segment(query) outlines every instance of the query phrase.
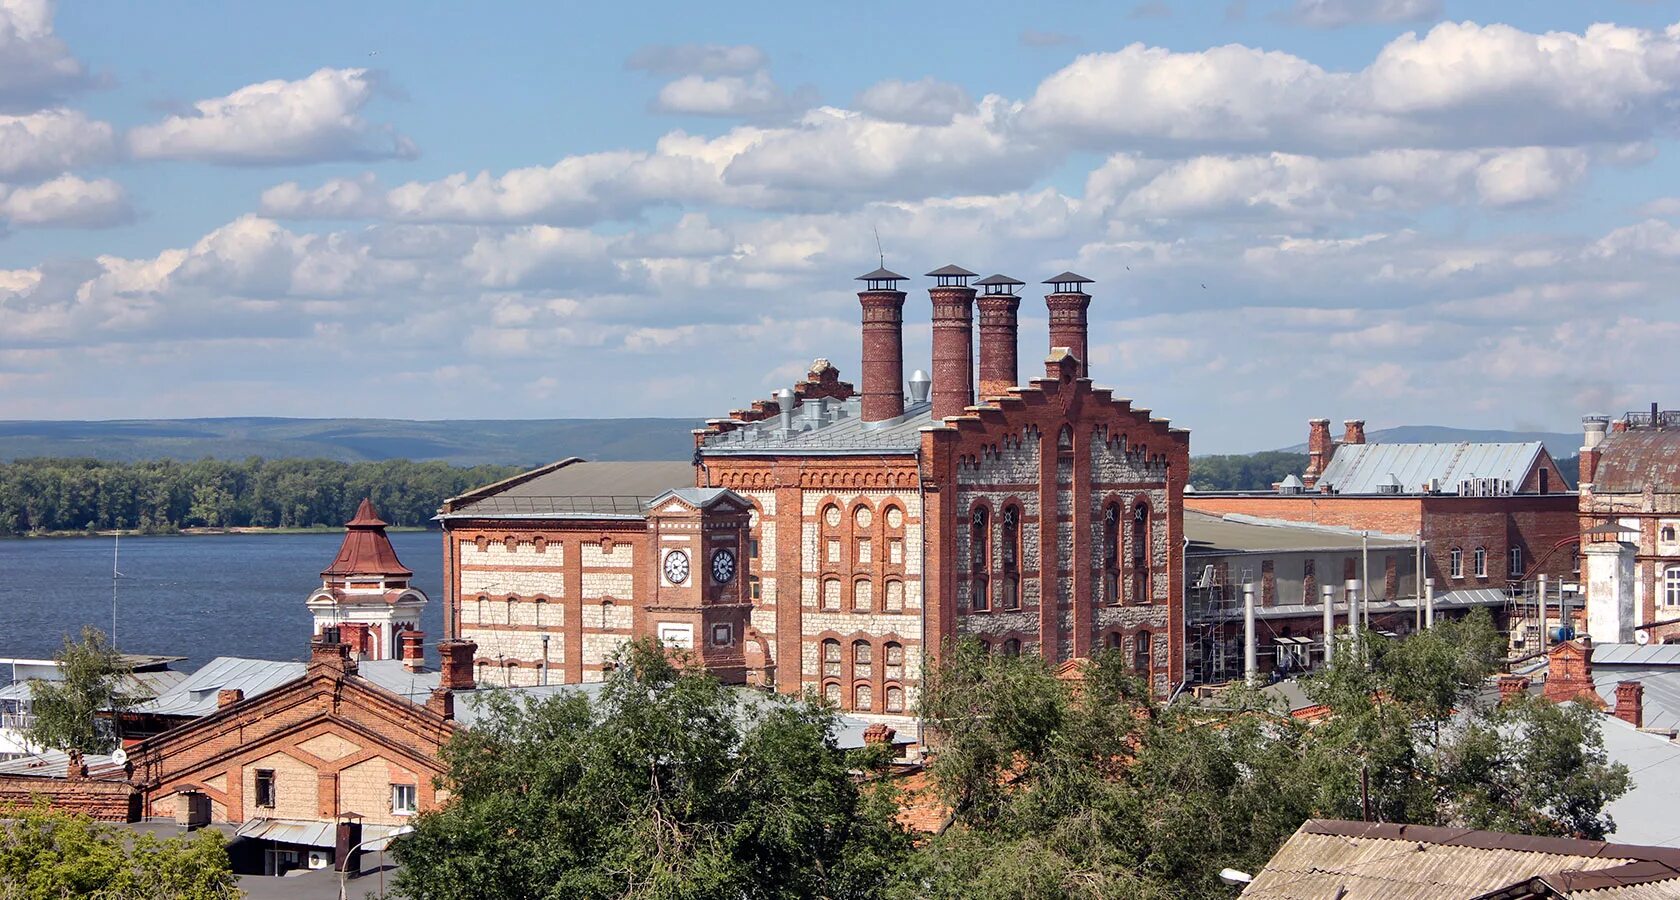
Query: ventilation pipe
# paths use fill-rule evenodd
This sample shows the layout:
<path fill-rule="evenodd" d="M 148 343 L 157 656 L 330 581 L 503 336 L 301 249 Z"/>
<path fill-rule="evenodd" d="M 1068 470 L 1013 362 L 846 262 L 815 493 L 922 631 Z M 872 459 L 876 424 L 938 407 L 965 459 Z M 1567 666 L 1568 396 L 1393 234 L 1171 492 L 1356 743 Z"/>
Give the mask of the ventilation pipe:
<path fill-rule="evenodd" d="M 1251 581 L 1243 585 L 1244 613 L 1244 670 L 1246 684 L 1253 685 L 1257 683 L 1258 675 L 1257 645 L 1254 586 Z"/>
<path fill-rule="evenodd" d="M 917 404 L 928 402 L 932 383 L 930 376 L 923 370 L 918 369 L 913 372 L 909 381 L 909 389 L 911 402 Z"/>
<path fill-rule="evenodd" d="M 1334 660 L 1335 646 L 1334 590 L 1333 585 L 1324 585 L 1321 590 L 1323 603 L 1324 657 L 1327 666 Z"/>

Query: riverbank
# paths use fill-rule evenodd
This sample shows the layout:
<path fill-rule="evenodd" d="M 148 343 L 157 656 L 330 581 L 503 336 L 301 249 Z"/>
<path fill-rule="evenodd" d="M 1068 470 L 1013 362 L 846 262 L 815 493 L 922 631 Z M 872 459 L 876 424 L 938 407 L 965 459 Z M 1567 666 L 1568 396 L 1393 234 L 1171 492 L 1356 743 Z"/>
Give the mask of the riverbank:
<path fill-rule="evenodd" d="M 297 527 L 275 527 L 241 526 L 221 528 L 201 527 L 190 527 L 175 529 L 141 530 L 73 530 L 33 532 L 15 535 L 0 535 L 0 540 L 15 539 L 87 537 L 98 537 L 171 536 L 262 535 L 326 534 L 345 532 L 343 526 L 318 525 Z M 435 529 L 419 526 L 387 526 L 387 532 L 423 532 Z"/>

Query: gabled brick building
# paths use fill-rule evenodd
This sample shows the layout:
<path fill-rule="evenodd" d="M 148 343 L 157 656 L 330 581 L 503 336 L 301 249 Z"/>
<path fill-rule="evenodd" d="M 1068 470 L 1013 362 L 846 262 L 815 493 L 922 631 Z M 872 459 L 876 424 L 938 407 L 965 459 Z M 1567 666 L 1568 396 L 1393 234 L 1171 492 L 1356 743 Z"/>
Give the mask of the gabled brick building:
<path fill-rule="evenodd" d="M 1590 633 L 1598 643 L 1680 642 L 1680 412 L 1660 410 L 1654 406 L 1649 413 L 1629 413 L 1612 423 L 1604 416 L 1585 417 L 1578 507 Z"/>
<path fill-rule="evenodd" d="M 787 691 L 816 690 L 856 715 L 908 725 L 923 662 L 948 641 L 973 636 L 999 653 L 1037 652 L 1056 663 L 1108 646 L 1125 650 L 1162 694 L 1183 679 L 1183 491 L 1188 470 L 1188 433 L 1094 385 L 1088 374 L 1088 279 L 1067 272 L 1047 280 L 1050 333 L 1042 374 L 1019 377 L 1017 321 L 1020 281 L 997 275 L 968 286 L 973 274 L 949 265 L 929 274 L 933 337 L 931 378 L 917 370 L 906 383 L 903 357 L 904 277 L 882 269 L 861 277 L 862 371 L 857 392 L 821 359 L 805 381 L 697 430 L 694 465 L 562 462 L 448 501 L 443 509 L 447 627 L 476 641 L 489 683 L 598 680 L 613 646 L 635 634 L 656 634 L 693 647 L 707 664 Z M 704 541 L 687 541 L 670 531 L 659 495 L 679 486 L 714 492 L 729 509 L 700 513 Z M 978 306 L 979 359 L 973 357 Z"/>

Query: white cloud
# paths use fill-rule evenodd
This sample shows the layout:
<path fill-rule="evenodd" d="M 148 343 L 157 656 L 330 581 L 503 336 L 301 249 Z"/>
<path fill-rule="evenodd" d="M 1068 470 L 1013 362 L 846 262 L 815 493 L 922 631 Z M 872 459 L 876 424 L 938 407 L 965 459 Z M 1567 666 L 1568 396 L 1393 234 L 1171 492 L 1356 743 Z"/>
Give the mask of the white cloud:
<path fill-rule="evenodd" d="M 768 65 L 768 56 L 760 49 L 751 45 L 696 44 L 652 45 L 638 49 L 626 62 L 627 68 L 669 75 L 695 75 L 712 76 L 749 74 Z"/>
<path fill-rule="evenodd" d="M 84 67 L 71 55 L 63 41 L 55 35 L 53 25 L 55 5 L 51 0 L 0 0 L 0 109 L 37 109 L 54 103 L 69 93 L 87 86 L 89 79 Z"/>
<path fill-rule="evenodd" d="M 353 159 L 408 158 L 418 154 L 412 141 L 388 126 L 370 124 L 359 113 L 380 89 L 380 79 L 367 69 L 322 69 L 297 81 L 274 80 L 248 85 L 226 96 L 198 101 L 193 115 L 175 115 L 157 124 L 137 127 L 128 134 L 131 152 L 138 158 L 185 159 L 224 164 L 261 165 Z"/>
<path fill-rule="evenodd" d="M 1290 19 L 1304 25 L 1323 28 L 1337 28 L 1351 25 L 1425 21 L 1437 18 L 1442 14 L 1441 0 L 1297 0 L 1288 15 Z"/>
<path fill-rule="evenodd" d="M 124 190 L 119 184 L 108 179 L 85 180 L 73 175 L 65 175 L 39 184 L 13 187 L 0 184 L 0 219 L 21 226 L 102 227 L 122 224 L 132 219 L 133 213 Z"/>
<path fill-rule="evenodd" d="M 0 179 L 18 180 L 61 172 L 70 168 L 102 161 L 112 155 L 114 142 L 112 129 L 108 124 L 91 120 L 82 112 L 60 108 L 45 110 L 19 116 L 0 115 Z"/>
<path fill-rule="evenodd" d="M 652 103 L 652 108 L 658 112 L 690 115 L 744 118 L 771 116 L 796 111 L 813 98 L 809 91 L 788 93 L 774 82 L 768 71 L 760 70 L 747 76 L 720 76 L 686 75 L 663 86 Z"/>
<path fill-rule="evenodd" d="M 940 125 L 948 123 L 960 113 L 971 112 L 975 105 L 963 87 L 929 77 L 912 82 L 890 80 L 879 82 L 859 94 L 853 105 L 862 112 L 883 120 L 917 124 Z"/>

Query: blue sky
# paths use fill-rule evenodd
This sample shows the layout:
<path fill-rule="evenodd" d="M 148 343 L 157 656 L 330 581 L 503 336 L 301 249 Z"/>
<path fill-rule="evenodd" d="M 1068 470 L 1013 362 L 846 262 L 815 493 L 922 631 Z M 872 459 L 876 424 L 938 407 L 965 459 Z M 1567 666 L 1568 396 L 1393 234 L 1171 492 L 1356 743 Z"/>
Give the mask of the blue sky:
<path fill-rule="evenodd" d="M 714 416 L 773 393 L 822 355 L 856 379 L 857 313 L 850 277 L 872 267 L 877 228 L 892 267 L 913 275 L 949 262 L 1035 282 L 1067 267 L 1093 277 L 1093 377 L 1192 430 L 1195 452 L 1238 451 L 1298 442 L 1309 417 L 1570 430 L 1581 416 L 1672 399 L 1680 324 L 1680 182 L 1674 138 L 1680 119 L 1680 2 L 1461 3 L 1450 0 L 1284 0 L 1217 3 L 716 4 L 698 16 L 692 4 L 106 4 L 0 0 L 0 418 L 105 418 L 240 415 L 454 417 Z M 927 366 L 926 285 L 915 281 L 907 310 L 908 367 Z M 1031 376 L 1046 339 L 1036 287 L 1023 305 L 1022 376 Z"/>

